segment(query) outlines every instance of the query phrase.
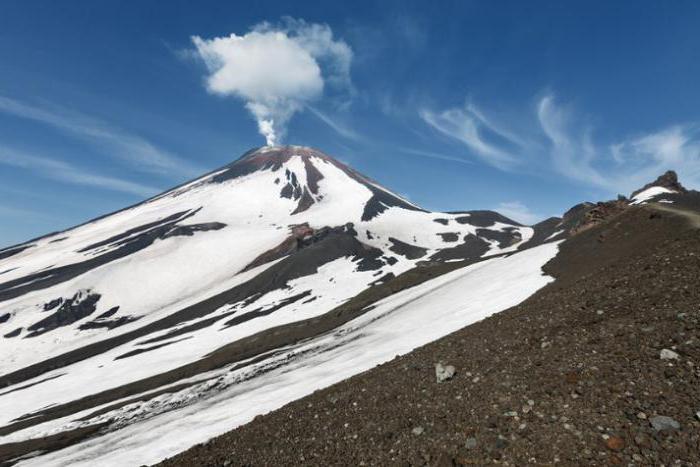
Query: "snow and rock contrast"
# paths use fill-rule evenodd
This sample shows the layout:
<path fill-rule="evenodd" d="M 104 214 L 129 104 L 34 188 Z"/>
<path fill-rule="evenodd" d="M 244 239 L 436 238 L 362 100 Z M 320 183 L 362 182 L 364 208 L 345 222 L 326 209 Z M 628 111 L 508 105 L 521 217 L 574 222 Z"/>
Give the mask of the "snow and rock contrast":
<path fill-rule="evenodd" d="M 673 202 L 673 197 L 668 195 L 683 194 L 689 192 L 679 183 L 677 175 L 674 171 L 667 171 L 652 182 L 637 190 L 631 194 L 631 204 L 640 204 L 652 201 L 671 203 Z"/>
<path fill-rule="evenodd" d="M 696 466 L 700 457 L 700 424 L 698 390 L 700 351 L 700 288 L 696 287 L 700 266 L 700 224 L 670 204 L 634 206 L 560 243 L 557 256 L 545 266 L 546 273 L 556 279 L 520 304 L 464 328 L 377 367 L 295 401 L 204 444 L 200 444 L 162 463 L 162 467 L 269 465 L 398 465 L 463 467 L 496 465 L 629 466 Z M 440 380 L 436 367 L 439 362 L 455 369 L 450 380 Z"/>
<path fill-rule="evenodd" d="M 368 368 L 521 301 L 549 281 L 540 268 L 557 252 L 556 242 L 567 235 L 556 221 L 528 228 L 489 210 L 440 214 L 420 208 L 331 157 L 311 148 L 289 146 L 254 149 L 230 165 L 134 206 L 73 228 L 0 251 L 0 417 L 0 460 L 24 458 L 26 464 L 153 462 L 238 425 L 270 409 Z M 364 293 L 377 299 L 339 318 L 333 312 Z M 406 272 L 417 277 L 410 288 L 396 294 Z M 179 434 L 166 442 L 159 431 Z"/>
<path fill-rule="evenodd" d="M 261 415 L 384 363 L 520 303 L 555 279 L 544 271 L 569 239 L 587 236 L 609 220 L 661 200 L 655 192 L 671 196 L 665 212 L 697 203 L 697 192 L 687 192 L 668 174 L 633 195 L 633 199 L 580 204 L 563 215 L 526 227 L 493 211 L 431 212 L 403 199 L 369 178 L 315 149 L 286 145 L 251 150 L 235 162 L 139 204 L 70 229 L 0 250 L 0 462 L 30 465 L 136 465 L 157 462 L 242 425 Z M 450 359 L 431 378 L 443 379 L 443 386 L 467 375 Z M 574 253 L 569 259 L 575 270 L 579 259 Z M 607 244 L 602 233 L 595 244 Z M 553 345 L 546 339 L 537 345 Z"/>

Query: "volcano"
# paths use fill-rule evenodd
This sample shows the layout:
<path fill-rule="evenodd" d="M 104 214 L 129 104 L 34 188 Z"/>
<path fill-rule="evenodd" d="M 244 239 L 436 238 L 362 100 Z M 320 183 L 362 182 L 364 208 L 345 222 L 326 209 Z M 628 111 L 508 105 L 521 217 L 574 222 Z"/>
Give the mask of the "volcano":
<path fill-rule="evenodd" d="M 632 201 L 579 205 L 564 216 L 526 227 L 493 211 L 435 212 L 423 209 L 320 151 L 308 147 L 286 146 L 253 149 L 231 164 L 136 205 L 73 228 L 0 250 L 0 411 L 0 460 L 24 465 L 83 464 L 117 465 L 153 463 L 252 420 L 257 416 L 415 349 L 521 302 L 554 279 L 541 268 L 557 254 L 560 242 L 634 204 L 653 201 L 655 196 L 687 196 L 672 174 L 636 193 Z"/>

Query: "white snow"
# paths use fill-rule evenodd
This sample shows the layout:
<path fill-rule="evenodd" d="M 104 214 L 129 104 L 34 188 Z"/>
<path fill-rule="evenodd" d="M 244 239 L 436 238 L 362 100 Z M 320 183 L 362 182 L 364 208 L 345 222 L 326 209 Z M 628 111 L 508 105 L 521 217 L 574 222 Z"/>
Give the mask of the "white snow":
<path fill-rule="evenodd" d="M 60 297 L 70 298 L 79 288 L 101 294 L 94 317 L 118 305 L 119 312 L 113 317 L 136 316 L 139 320 L 112 330 L 78 331 L 79 323 L 24 340 L 23 334 L 13 339 L 0 339 L 0 372 L 7 373 L 37 362 L 57 353 L 69 351 L 102 339 L 130 331 L 157 320 L 189 304 L 200 301 L 244 281 L 237 274 L 260 254 L 280 244 L 288 236 L 288 226 L 305 222 L 315 228 L 353 223 L 358 232 L 372 231 L 376 238 L 363 241 L 386 252 L 400 261 L 394 273 L 408 269 L 416 263 L 389 251 L 391 238 L 427 249 L 426 257 L 440 249 L 454 247 L 459 243 L 444 241 L 440 233 L 455 233 L 461 242 L 466 235 L 476 233 L 476 226 L 451 221 L 449 227 L 433 221 L 436 214 L 393 207 L 367 222 L 361 221 L 364 205 L 372 196 L 371 191 L 330 162 L 314 156 L 310 160 L 322 174 L 316 203 L 303 213 L 291 216 L 298 201 L 279 197 L 281 186 L 273 182 L 288 170 L 294 172 L 300 185 L 306 184 L 306 171 L 302 158 L 292 158 L 277 171 L 265 170 L 217 184 L 204 183 L 221 171 L 213 173 L 143 204 L 38 241 L 36 246 L 0 262 L 0 270 L 16 268 L 2 275 L 3 283 L 43 269 L 76 263 L 97 255 L 96 251 L 79 252 L 87 246 L 135 228 L 181 212 L 203 208 L 186 220 L 184 224 L 219 222 L 227 225 L 222 229 L 196 233 L 192 236 L 157 240 L 147 248 L 92 270 L 71 280 L 2 302 L 3 310 L 12 313 L 11 320 L 3 325 L 2 334 L 18 328 L 27 328 L 44 317 L 43 304 Z M 518 229 L 523 241 L 502 249 L 495 241 L 485 256 L 513 251 L 532 236 L 532 228 L 496 223 L 490 230 Z M 106 245 L 96 250 L 100 253 L 115 249 L 115 245 Z M 439 214 L 450 220 L 464 215 Z M 51 243 L 59 237 L 65 240 Z"/>
<path fill-rule="evenodd" d="M 563 229 L 561 229 L 556 231 L 546 238 L 545 241 L 546 241 L 550 240 L 562 234 L 566 231 Z"/>
<path fill-rule="evenodd" d="M 655 197 L 663 194 L 676 193 L 675 191 L 663 187 L 657 186 L 653 186 L 639 193 L 634 197 L 633 196 L 631 204 L 635 205 L 640 204 L 647 202 Z"/>
<path fill-rule="evenodd" d="M 114 416 L 127 418 L 125 427 L 56 452 L 20 462 L 22 466 L 41 465 L 65 466 L 96 465 L 109 466 L 151 464 L 249 421 L 254 417 L 380 364 L 468 325 L 519 303 L 552 280 L 541 272 L 541 267 L 557 253 L 558 244 L 546 244 L 510 256 L 491 259 L 457 270 L 391 296 L 378 302 L 372 310 L 343 326 L 334 333 L 315 338 L 278 356 L 259 363 L 253 367 L 234 372 L 224 369 L 217 373 L 217 381 L 223 381 L 222 390 L 203 395 L 201 391 L 215 387 L 213 383 L 204 384 L 173 394 L 167 394 L 145 404 L 151 404 L 139 413 L 138 406 L 103 415 L 103 419 Z M 22 432 L 26 436 L 41 436 L 42 425 Z M 173 404 L 180 408 L 159 413 L 158 406 Z M 255 374 L 266 367 L 266 372 Z"/>
<path fill-rule="evenodd" d="M 0 392 L 0 426 L 52 404 L 66 403 L 194 362 L 221 347 L 262 330 L 321 315 L 361 292 L 385 274 L 400 275 L 437 251 L 459 245 L 467 235 L 475 235 L 479 227 L 454 220 L 468 215 L 427 212 L 391 207 L 368 221 L 360 220 L 373 191 L 324 158 L 312 157 L 311 162 L 322 174 L 312 207 L 292 216 L 299 202 L 279 196 L 288 169 L 303 188 L 307 182 L 305 165 L 300 158 L 291 158 L 275 171 L 267 169 L 220 183 L 207 183 L 215 172 L 142 204 L 40 240 L 32 248 L 0 261 L 1 283 L 49 268 L 74 264 L 118 248 L 115 243 L 82 252 L 87 246 L 184 211 L 196 213 L 177 225 L 221 222 L 225 228 L 158 240 L 142 250 L 93 269 L 70 280 L 0 302 L 0 310 L 12 315 L 0 328 L 0 336 L 21 327 L 24 334 L 14 338 L 0 338 L 0 374 L 6 374 L 57 355 L 137 329 L 246 282 L 276 263 L 271 262 L 245 272 L 240 272 L 257 257 L 287 239 L 292 225 L 307 223 L 313 228 L 333 227 L 352 222 L 360 240 L 397 261 L 376 271 L 357 271 L 358 264 L 348 256 L 323 264 L 316 273 L 289 282 L 286 288 L 270 291 L 251 303 L 229 303 L 207 315 L 127 343 L 77 363 L 51 371 L 20 384 L 33 386 L 14 392 Z M 245 422 L 257 415 L 401 354 L 520 301 L 551 280 L 541 274 L 540 268 L 557 250 L 552 244 L 505 257 L 493 258 L 456 271 L 386 299 L 365 316 L 324 337 L 319 337 L 244 370 L 233 372 L 226 368 L 195 377 L 207 381 L 188 390 L 166 395 L 103 416 L 116 418 L 126 428 L 26 463 L 48 465 L 91 463 L 110 465 L 151 462 Z M 101 294 L 96 310 L 88 319 L 27 339 L 26 328 L 49 315 L 42 306 L 55 298 L 71 298 L 79 291 Z M 0 437 L 0 444 L 33 438 L 96 422 L 74 422 L 98 408 L 92 409 Z M 115 361 L 115 357 L 150 346 L 142 342 L 213 316 L 219 319 L 213 325 L 163 341 L 171 345 Z M 78 330 L 79 325 L 118 305 L 120 311 L 109 319 L 132 315 L 141 319 L 114 329 Z M 533 228 L 496 223 L 486 229 L 501 232 L 513 229 L 520 233 L 520 241 L 502 249 L 494 240 L 484 257 L 511 253 L 533 237 Z M 235 310 L 235 317 L 257 309 L 269 310 L 289 298 L 308 291 L 308 297 L 236 326 L 226 327 L 227 313 Z M 410 260 L 390 250 L 390 237 L 427 250 L 425 257 Z M 456 234 L 459 242 L 444 241 L 444 233 Z M 214 392 L 210 384 L 221 379 L 226 383 Z M 448 219 L 448 226 L 434 221 L 436 217 Z M 257 375 L 242 383 L 241 377 Z M 260 368 L 271 370 L 258 375 Z"/>

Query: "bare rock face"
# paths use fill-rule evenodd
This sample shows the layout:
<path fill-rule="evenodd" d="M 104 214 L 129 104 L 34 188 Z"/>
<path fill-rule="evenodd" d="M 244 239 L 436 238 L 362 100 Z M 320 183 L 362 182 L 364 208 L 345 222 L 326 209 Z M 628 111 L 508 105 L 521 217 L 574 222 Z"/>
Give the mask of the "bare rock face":
<path fill-rule="evenodd" d="M 686 193 L 687 189 L 681 185 L 678 179 L 676 172 L 672 170 L 668 170 L 654 181 L 637 190 L 631 194 L 631 198 L 633 198 L 638 194 L 652 187 L 660 187 L 664 188 L 681 193 Z"/>
<path fill-rule="evenodd" d="M 680 423 L 674 419 L 670 417 L 666 416 L 655 416 L 650 419 L 650 423 L 654 430 L 659 431 L 672 431 L 680 429 Z"/>
<path fill-rule="evenodd" d="M 572 235 L 595 226 L 620 213 L 626 209 L 629 205 L 626 200 L 617 199 L 612 201 L 600 202 L 593 204 L 587 203 L 581 207 L 576 214 L 577 219 L 573 221 L 570 231 Z M 567 220 L 566 214 L 564 219 Z"/>
<path fill-rule="evenodd" d="M 623 196 L 619 196 L 616 200 L 594 203 L 582 203 L 569 210 L 563 217 L 562 224 L 567 227 L 572 235 L 590 228 L 603 222 L 608 219 L 617 215 L 629 207 L 630 203 L 628 199 Z M 676 172 L 669 170 L 660 176 L 654 181 L 637 190 L 632 193 L 630 198 L 632 199 L 638 194 L 652 187 L 661 187 L 679 193 L 686 193 L 687 191 L 679 182 Z"/>

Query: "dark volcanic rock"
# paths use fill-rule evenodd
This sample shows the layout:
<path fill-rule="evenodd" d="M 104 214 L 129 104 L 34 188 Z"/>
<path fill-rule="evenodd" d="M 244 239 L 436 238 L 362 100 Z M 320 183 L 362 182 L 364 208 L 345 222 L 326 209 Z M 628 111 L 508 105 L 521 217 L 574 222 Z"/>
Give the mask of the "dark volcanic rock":
<path fill-rule="evenodd" d="M 69 325 L 86 317 L 93 313 L 101 296 L 95 293 L 90 293 L 90 291 L 80 291 L 69 299 L 65 299 L 56 312 L 34 324 L 31 325 L 26 329 L 31 332 L 25 337 L 34 337 L 56 329 L 56 328 Z"/>
<path fill-rule="evenodd" d="M 352 223 L 337 227 L 325 227 L 315 230 L 306 223 L 290 226 L 290 235 L 284 241 L 274 248 L 263 253 L 243 269 L 243 272 L 269 262 L 289 255 L 306 248 L 325 239 L 330 235 L 337 236 L 347 236 L 356 237 L 357 234 Z M 381 251 L 377 249 L 370 255 L 373 260 L 381 256 Z M 373 263 L 378 267 L 385 263 Z M 362 267 L 368 267 L 367 263 Z"/>
<path fill-rule="evenodd" d="M 521 226 L 522 224 L 508 218 L 497 212 L 488 210 L 476 210 L 472 211 L 454 212 L 450 214 L 468 214 L 468 215 L 456 218 L 456 222 L 463 224 L 470 224 L 479 227 L 491 227 L 497 222 L 512 225 Z"/>
<path fill-rule="evenodd" d="M 664 188 L 681 193 L 685 193 L 688 191 L 679 183 L 676 171 L 670 170 L 658 177 L 655 181 L 649 183 L 640 189 L 633 192 L 630 197 L 633 198 L 638 194 L 652 187 L 658 186 Z"/>
<path fill-rule="evenodd" d="M 460 259 L 461 260 L 474 261 L 479 258 L 488 251 L 489 247 L 488 243 L 473 234 L 467 234 L 462 243 L 454 247 L 443 249 L 431 256 L 431 260 L 438 261 L 444 261 Z"/>
<path fill-rule="evenodd" d="M 442 239 L 445 242 L 456 242 L 460 239 L 458 233 L 452 232 L 447 232 L 445 233 L 438 233 L 438 234 Z"/>
<path fill-rule="evenodd" d="M 122 316 L 112 320 L 107 320 L 91 321 L 81 324 L 78 329 L 80 330 L 101 329 L 106 329 L 110 330 L 124 325 L 132 322 L 136 321 L 142 317 L 128 316 Z"/>
<path fill-rule="evenodd" d="M 562 218 L 556 217 L 551 217 L 532 226 L 533 230 L 534 230 L 533 235 L 529 240 L 518 247 L 519 250 L 530 248 L 544 243 L 547 241 L 552 241 L 564 239 L 569 235 L 562 224 Z"/>
<path fill-rule="evenodd" d="M 43 309 L 44 311 L 48 311 L 53 309 L 60 305 L 63 301 L 63 297 L 58 297 L 60 298 L 54 299 L 52 300 L 45 304 L 44 303 Z"/>
<path fill-rule="evenodd" d="M 25 250 L 34 246 L 32 243 L 28 245 L 23 245 L 5 248 L 6 249 L 0 249 L 0 260 L 5 259 L 20 253 Z"/>
<path fill-rule="evenodd" d="M 424 248 L 411 245 L 394 238 L 388 238 L 392 245 L 389 249 L 393 252 L 401 255 L 409 259 L 415 259 L 423 257 L 427 254 L 427 250 Z"/>
<path fill-rule="evenodd" d="M 291 214 L 294 215 L 305 211 L 311 207 L 315 202 L 313 198 L 306 187 L 305 187 L 302 195 L 296 208 Z"/>
<path fill-rule="evenodd" d="M 259 308 L 255 310 L 241 314 L 224 323 L 225 328 L 237 325 L 259 317 L 266 316 L 290 304 L 310 296 L 311 292 L 312 291 L 308 290 L 280 301 L 274 306 L 265 309 Z"/>
<path fill-rule="evenodd" d="M 12 338 L 17 336 L 21 333 L 23 328 L 22 329 L 21 327 L 14 330 L 9 333 L 6 334 L 2 337 L 8 338 Z"/>
<path fill-rule="evenodd" d="M 498 248 L 505 248 L 514 245 L 522 240 L 521 234 L 513 228 L 506 228 L 502 231 L 498 231 L 485 229 L 477 229 L 476 232 L 478 237 L 479 237 L 498 242 Z"/>
<path fill-rule="evenodd" d="M 162 239 L 178 236 L 192 236 L 196 232 L 202 232 L 223 229 L 227 225 L 219 222 L 206 223 L 185 225 L 179 225 L 172 228 L 162 235 Z"/>

